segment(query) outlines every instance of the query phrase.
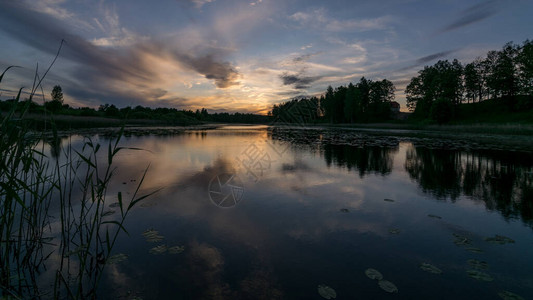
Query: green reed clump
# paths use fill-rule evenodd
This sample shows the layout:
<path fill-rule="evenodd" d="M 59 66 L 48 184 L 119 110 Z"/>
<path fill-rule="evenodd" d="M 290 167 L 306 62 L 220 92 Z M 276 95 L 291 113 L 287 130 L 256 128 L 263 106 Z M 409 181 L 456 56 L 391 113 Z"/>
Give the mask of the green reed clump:
<path fill-rule="evenodd" d="M 46 256 L 42 252 L 44 244 L 50 241 L 45 235 L 48 222 L 47 213 L 52 193 L 52 186 L 46 172 L 48 165 L 41 152 L 36 148 L 37 140 L 33 139 L 28 136 L 29 131 L 15 114 L 15 108 L 21 94 L 22 88 L 18 93 L 13 107 L 3 119 L 0 125 L 0 295 L 8 295 L 13 296 L 27 294 L 35 294 L 36 288 L 36 275 L 34 271 L 40 268 Z M 0 83 L 5 74 L 6 70 L 0 77 Z"/>
<path fill-rule="evenodd" d="M 10 112 L 2 118 L 0 125 L 0 299 L 5 297 L 15 299 L 48 297 L 76 299 L 95 298 L 106 262 L 111 256 L 112 250 L 121 231 L 127 232 L 124 226 L 127 215 L 137 203 L 152 194 L 140 196 L 139 191 L 148 169 L 144 172 L 131 199 L 124 200 L 120 191 L 117 196 L 119 214 L 112 214 L 107 210 L 108 188 L 116 171 L 113 162 L 120 151 L 124 150 L 119 144 L 123 131 L 107 145 L 107 152 L 103 159 L 100 155 L 103 147 L 98 143 L 87 137 L 82 149 L 75 149 L 70 143 L 63 150 L 55 127 L 52 138 L 48 138 L 55 160 L 55 164 L 45 153 L 44 135 L 37 135 L 26 126 L 23 116 L 42 81 L 42 77 L 36 82 L 25 107 L 21 112 L 15 113 L 23 89 L 20 89 Z M 40 278 L 43 273 L 54 272 L 53 281 Z M 0 76 L 1 82 L 7 70 Z"/>
<path fill-rule="evenodd" d="M 65 152 L 67 157 L 76 157 L 75 161 L 70 160 L 65 164 L 56 163 L 56 172 L 59 176 L 57 183 L 61 206 L 60 218 L 61 222 L 61 265 L 58 269 L 54 289 L 54 297 L 60 297 L 61 292 L 66 293 L 68 297 L 77 299 L 95 296 L 102 272 L 107 260 L 111 257 L 113 247 L 121 231 L 127 232 L 124 225 L 127 215 L 138 202 L 154 193 L 139 196 L 139 190 L 146 176 L 147 168 L 142 176 L 132 197 L 128 202 L 124 200 L 120 191 L 116 196 L 119 210 L 118 215 L 109 210 L 109 200 L 113 195 L 108 195 L 108 189 L 116 170 L 113 166 L 113 162 L 117 154 L 125 148 L 119 146 L 119 142 L 123 134 L 123 128 L 116 139 L 108 144 L 105 162 L 101 162 L 98 154 L 102 149 L 101 145 L 88 137 L 80 151 L 73 149 L 70 145 Z M 72 193 L 76 188 L 81 194 L 80 199 L 73 199 Z M 135 148 L 126 148 L 131 150 L 140 150 Z"/>

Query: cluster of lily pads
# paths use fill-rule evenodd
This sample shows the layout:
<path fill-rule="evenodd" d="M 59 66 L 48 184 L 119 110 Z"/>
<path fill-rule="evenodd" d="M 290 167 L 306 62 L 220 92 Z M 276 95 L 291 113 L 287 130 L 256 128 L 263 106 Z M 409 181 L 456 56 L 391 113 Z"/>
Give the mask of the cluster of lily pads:
<path fill-rule="evenodd" d="M 431 264 L 427 263 L 423 263 L 420 265 L 420 269 L 421 269 L 424 271 L 434 274 L 442 274 L 442 270 L 435 266 Z"/>
<path fill-rule="evenodd" d="M 373 280 L 378 280 L 378 284 L 380 288 L 387 292 L 392 293 L 398 293 L 398 289 L 395 284 L 387 280 L 383 280 L 383 276 L 378 270 L 371 268 L 367 268 L 369 269 L 365 270 L 365 275 L 369 278 Z"/>
<path fill-rule="evenodd" d="M 483 272 L 489 268 L 489 263 L 475 259 L 469 259 L 467 263 L 470 269 L 465 270 L 468 276 L 479 281 L 492 282 L 494 279 L 489 273 Z M 472 240 L 468 237 L 462 234 L 453 233 L 454 238 L 454 243 L 458 246 L 465 246 L 465 250 L 474 253 L 483 253 L 483 250 L 476 248 L 472 246 Z M 484 240 L 490 243 L 504 245 L 502 244 L 513 243 L 516 241 L 508 237 L 500 235 L 496 235 L 493 237 L 488 237 Z M 523 300 L 524 298 L 514 293 L 508 291 L 504 291 L 497 294 L 503 299 L 508 300 Z"/>
<path fill-rule="evenodd" d="M 466 272 L 468 276 L 479 281 L 485 281 L 489 282 L 495 279 L 489 274 L 481 271 L 488 269 L 488 264 L 487 262 L 474 259 L 469 259 L 467 262 L 470 268 Z M 383 289 L 390 292 L 396 292 L 398 291 L 395 285 L 388 281 L 382 280 L 383 277 L 381 273 L 374 269 L 370 268 L 365 271 L 366 276 L 372 279 L 378 280 L 379 286 Z M 454 239 L 454 243 L 458 246 L 465 247 L 465 250 L 474 253 L 483 253 L 482 249 L 477 248 L 472 245 L 472 241 L 468 236 L 457 233 L 453 233 Z M 484 238 L 487 242 L 501 245 L 515 242 L 514 240 L 508 237 L 500 235 L 496 235 L 493 237 Z M 442 270 L 429 263 L 425 262 L 420 265 L 421 270 L 434 274 L 443 274 Z M 524 298 L 514 293 L 507 291 L 503 291 L 498 294 L 502 299 L 509 300 L 519 300 Z M 401 229 L 393 228 L 388 230 L 392 234 L 399 234 Z M 428 214 L 428 217 L 441 220 L 443 217 L 433 214 Z M 392 199 L 383 199 L 387 202 L 396 202 Z"/>
<path fill-rule="evenodd" d="M 156 255 L 158 255 L 166 253 L 173 254 L 177 254 L 182 253 L 185 249 L 185 247 L 179 245 L 170 247 L 164 244 L 163 244 L 150 248 L 149 253 Z M 142 234 L 146 241 L 150 243 L 156 243 L 161 242 L 164 238 L 164 236 L 160 235 L 158 231 L 151 229 L 147 229 L 149 230 L 145 230 Z"/>
<path fill-rule="evenodd" d="M 508 237 L 499 235 L 495 235 L 494 237 L 489 237 L 485 238 L 485 241 L 495 244 L 501 244 L 501 245 L 509 243 L 514 243 L 516 242 L 512 239 Z"/>
<path fill-rule="evenodd" d="M 118 254 L 112 256 L 108 258 L 106 263 L 109 264 L 117 264 L 124 261 L 128 259 L 128 257 L 126 254 L 122 253 L 118 253 Z"/>
<path fill-rule="evenodd" d="M 319 295 L 326 299 L 335 299 L 337 295 L 336 296 L 336 291 L 332 288 L 326 285 L 319 285 L 318 287 L 318 291 Z"/>
<path fill-rule="evenodd" d="M 469 259 L 467 262 L 470 268 L 466 272 L 468 276 L 477 280 L 490 282 L 494 280 L 490 274 L 480 271 L 488 269 L 488 264 L 487 262 L 474 259 Z M 378 285 L 384 290 L 390 293 L 398 293 L 398 288 L 391 282 L 383 279 L 383 275 L 375 269 L 370 268 L 365 271 L 367 277 L 374 280 L 378 280 Z M 457 233 L 453 233 L 454 239 L 454 243 L 458 246 L 464 246 L 467 251 L 474 253 L 481 253 L 484 251 L 472 246 L 472 241 L 468 236 Z M 326 299 L 332 299 L 336 298 L 336 294 L 335 290 L 328 286 L 324 285 L 318 285 L 318 291 L 321 296 Z M 500 235 L 496 235 L 493 237 L 489 237 L 485 238 L 485 241 L 495 244 L 501 244 L 514 243 L 515 241 L 508 237 Z M 420 269 L 426 272 L 434 274 L 440 274 L 444 273 L 441 269 L 429 263 L 425 262 L 420 264 Z M 497 294 L 502 298 L 508 300 L 512 299 L 517 300 L 524 299 L 520 296 L 508 291 L 504 291 Z M 392 228 L 388 230 L 392 234 L 398 234 L 402 231 L 396 228 Z M 428 214 L 428 217 L 441 220 L 443 217 L 433 214 Z M 395 202 L 395 200 L 387 198 L 383 200 L 390 203 Z M 350 211 L 344 208 L 339 211 L 346 213 Z"/>
<path fill-rule="evenodd" d="M 498 139 L 484 139 L 477 142 L 472 140 L 472 136 L 465 134 L 461 139 L 454 133 L 452 138 L 443 138 L 443 132 L 420 131 L 414 132 L 415 131 L 397 132 L 391 133 L 386 130 L 382 131 L 377 130 L 365 131 L 364 132 L 360 129 L 352 130 L 345 128 L 336 129 L 315 127 L 311 128 L 293 127 L 271 127 L 269 129 L 272 135 L 272 139 L 289 142 L 293 144 L 308 145 L 312 147 L 315 145 L 345 145 L 361 147 L 372 147 L 397 148 L 400 142 L 411 142 L 417 147 L 423 147 L 431 149 L 472 150 L 472 149 L 479 150 L 488 149 L 518 151 L 532 151 L 525 145 L 518 145 L 514 143 L 510 144 L 492 141 Z"/>

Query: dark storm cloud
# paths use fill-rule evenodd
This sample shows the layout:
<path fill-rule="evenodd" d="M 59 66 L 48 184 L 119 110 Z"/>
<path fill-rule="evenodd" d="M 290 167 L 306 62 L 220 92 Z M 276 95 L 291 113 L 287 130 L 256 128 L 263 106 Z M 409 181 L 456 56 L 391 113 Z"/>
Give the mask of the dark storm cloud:
<path fill-rule="evenodd" d="M 97 46 L 79 36 L 69 32 L 66 25 L 49 16 L 26 9 L 23 4 L 13 1 L 0 0 L 1 7 L 0 14 L 0 29 L 19 41 L 36 49 L 52 55 L 56 53 L 62 39 L 66 40 L 59 57 L 79 64 L 78 68 L 71 74 L 79 81 L 86 82 L 87 86 L 79 87 L 87 94 L 84 98 L 91 94 L 105 95 L 112 88 L 111 83 L 116 80 L 136 84 L 139 88 L 147 90 L 159 80 L 158 73 L 145 59 L 148 54 L 158 57 L 173 57 L 179 64 L 195 71 L 207 78 L 213 80 L 217 87 L 224 88 L 237 84 L 238 73 L 229 63 L 219 59 L 223 54 L 214 49 L 207 49 L 202 56 L 175 49 L 166 43 L 159 41 L 147 40 L 124 49 Z M 144 99 L 143 95 L 134 95 L 134 90 L 123 96 Z"/>
<path fill-rule="evenodd" d="M 321 77 L 317 76 L 313 77 L 304 77 L 297 74 L 298 75 L 292 75 L 287 73 L 283 73 L 283 74 L 279 76 L 283 83 L 283 85 L 292 85 L 297 89 L 304 89 L 309 87 L 309 85 L 315 81 L 319 80 Z"/>
<path fill-rule="evenodd" d="M 219 62 L 214 59 L 213 55 L 208 54 L 204 56 L 198 57 L 193 57 L 189 55 L 182 55 L 181 61 L 186 64 L 199 73 L 204 75 L 206 79 L 211 79 L 215 81 L 215 85 L 219 88 L 226 88 L 240 83 L 236 81 L 238 79 L 239 75 L 237 71 L 232 67 L 230 63 L 226 62 Z"/>
<path fill-rule="evenodd" d="M 450 31 L 472 24 L 483 20 L 497 13 L 501 8 L 499 4 L 503 1 L 500 0 L 490 0 L 472 6 L 466 9 L 460 14 L 459 18 L 447 26 L 443 28 L 439 31 L 441 33 Z"/>

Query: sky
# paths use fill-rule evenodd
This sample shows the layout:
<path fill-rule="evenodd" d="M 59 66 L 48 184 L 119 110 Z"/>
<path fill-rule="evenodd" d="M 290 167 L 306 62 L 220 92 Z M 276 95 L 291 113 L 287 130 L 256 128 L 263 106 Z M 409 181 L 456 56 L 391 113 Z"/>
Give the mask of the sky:
<path fill-rule="evenodd" d="M 309 0 L 94 0 L 0 0 L 0 71 L 15 64 L 21 68 L 11 68 L 0 84 L 0 100 L 10 98 L 23 86 L 25 94 L 30 92 L 36 72 L 41 78 L 61 47 L 57 60 L 45 77 L 41 94 L 35 102 L 49 101 L 54 84 L 62 87 L 66 104 L 76 107 L 84 106 L 95 107 L 108 102 L 119 107 L 131 106 L 170 107 L 193 110 L 207 108 L 209 112 L 240 112 L 266 114 L 272 105 L 295 97 L 321 95 L 329 85 L 335 87 L 357 82 L 362 76 L 374 80 L 388 79 L 397 86 L 396 98 L 405 112 L 405 87 L 421 68 L 445 59 L 467 63 L 491 50 L 497 50 L 510 41 L 520 44 L 527 39 L 533 39 L 533 0 Z"/>

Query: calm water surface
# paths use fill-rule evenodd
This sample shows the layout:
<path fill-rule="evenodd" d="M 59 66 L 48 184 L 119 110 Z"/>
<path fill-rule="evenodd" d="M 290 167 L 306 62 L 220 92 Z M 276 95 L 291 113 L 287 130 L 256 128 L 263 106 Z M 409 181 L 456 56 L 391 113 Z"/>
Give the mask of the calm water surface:
<path fill-rule="evenodd" d="M 126 196 L 132 194 L 145 168 L 149 165 L 147 177 L 142 186 L 143 193 L 162 189 L 133 210 L 125 224 L 131 236 L 122 235 L 114 251 L 129 255 L 126 261 L 108 266 L 100 294 L 102 298 L 127 299 L 138 297 L 144 299 L 322 299 L 316 289 L 321 284 L 335 289 L 338 299 L 500 299 L 498 293 L 509 291 L 533 300 L 533 155 L 529 153 L 476 148 L 459 141 L 418 140 L 325 130 L 274 129 L 260 126 L 255 127 L 225 127 L 214 130 L 193 130 L 171 135 L 130 135 L 122 140 L 124 146 L 141 148 L 148 151 L 122 151 L 116 161 L 117 171 L 109 197 L 110 205 L 119 190 Z M 364 273 L 369 267 L 379 270 L 385 279 L 397 285 L 398 293 L 389 294 Z M 183 252 L 154 254 L 152 248 L 160 245 L 185 247 Z M 161 242 L 148 242 L 142 234 L 147 229 L 157 230 L 164 238 Z M 476 270 L 490 275 L 493 281 L 482 281 L 469 276 L 468 270 Z M 441 269 L 443 274 L 433 274 L 420 269 L 421 263 L 428 263 Z M 501 244 L 485 240 L 496 235 L 512 238 Z M 473 259 L 487 263 L 477 270 L 467 262 Z M 103 145 L 108 144 L 104 137 L 95 136 Z M 81 143 L 81 139 L 72 138 L 74 143 Z"/>

